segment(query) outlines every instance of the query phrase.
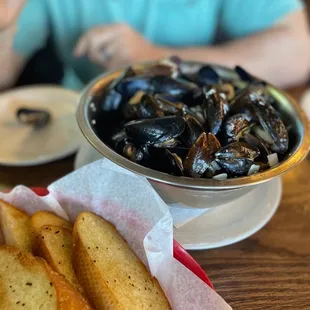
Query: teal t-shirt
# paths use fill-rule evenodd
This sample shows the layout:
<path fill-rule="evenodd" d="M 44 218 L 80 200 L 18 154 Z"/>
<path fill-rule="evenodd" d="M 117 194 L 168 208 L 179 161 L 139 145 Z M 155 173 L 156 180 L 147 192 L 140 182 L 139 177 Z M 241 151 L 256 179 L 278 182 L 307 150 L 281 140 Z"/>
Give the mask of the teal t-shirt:
<path fill-rule="evenodd" d="M 298 0 L 28 0 L 18 20 L 18 30 L 14 39 L 14 47 L 17 52 L 27 58 L 44 45 L 48 36 L 52 34 L 57 51 L 66 68 L 63 84 L 68 88 L 79 89 L 102 71 L 99 67 L 92 64 L 85 58 L 76 59 L 73 55 L 73 50 L 77 41 L 82 34 L 95 26 L 123 22 L 127 23 L 154 43 L 172 47 L 200 46 L 209 45 L 216 42 L 219 38 L 227 40 L 239 38 L 266 29 L 291 12 L 302 8 L 302 2 Z"/>

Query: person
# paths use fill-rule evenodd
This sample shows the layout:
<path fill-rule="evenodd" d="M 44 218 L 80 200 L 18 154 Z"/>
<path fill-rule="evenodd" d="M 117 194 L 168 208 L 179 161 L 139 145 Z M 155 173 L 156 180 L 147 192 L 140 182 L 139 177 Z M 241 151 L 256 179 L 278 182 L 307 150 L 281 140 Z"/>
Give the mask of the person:
<path fill-rule="evenodd" d="M 134 63 L 159 59 L 175 54 L 185 60 L 193 60 L 230 66 L 241 65 L 252 73 L 279 86 L 284 87 L 304 82 L 308 78 L 309 68 L 309 35 L 306 14 L 301 0 L 176 0 L 172 1 L 164 0 L 31 0 L 0 0 L 0 60 L 1 64 L 0 89 L 12 86 L 31 55 L 45 44 L 48 36 L 52 34 L 57 52 L 66 69 L 63 84 L 67 87 L 80 88 L 101 72 Z"/>

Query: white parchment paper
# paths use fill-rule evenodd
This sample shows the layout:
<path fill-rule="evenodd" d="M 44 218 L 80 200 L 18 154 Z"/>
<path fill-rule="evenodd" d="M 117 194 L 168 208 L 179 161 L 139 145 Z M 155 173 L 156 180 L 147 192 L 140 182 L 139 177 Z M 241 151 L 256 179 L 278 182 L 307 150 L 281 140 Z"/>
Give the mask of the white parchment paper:
<path fill-rule="evenodd" d="M 26 187 L 18 186 L 9 194 L 0 193 L 0 198 L 26 211 L 31 214 L 39 210 L 50 210 L 63 217 L 68 218 L 73 222 L 81 211 L 91 211 L 105 218 L 114 224 L 133 250 L 140 258 L 158 280 L 171 304 L 172 308 L 177 310 L 202 309 L 214 310 L 231 308 L 219 295 L 173 257 L 173 221 L 167 206 L 157 194 L 145 178 L 138 176 L 119 167 L 106 159 L 102 159 L 81 168 L 49 186 L 50 194 L 44 198 L 39 197 Z"/>

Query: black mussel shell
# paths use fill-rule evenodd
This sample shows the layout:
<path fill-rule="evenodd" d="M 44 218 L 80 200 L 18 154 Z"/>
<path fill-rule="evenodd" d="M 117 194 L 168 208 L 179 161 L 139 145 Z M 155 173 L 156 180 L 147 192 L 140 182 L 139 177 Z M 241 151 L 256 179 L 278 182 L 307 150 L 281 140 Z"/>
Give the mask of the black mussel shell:
<path fill-rule="evenodd" d="M 125 130 L 128 137 L 139 144 L 150 144 L 163 143 L 174 138 L 176 138 L 182 134 L 185 128 L 185 118 L 178 116 L 169 116 L 165 117 L 132 121 L 126 124 L 125 125 Z"/>
<path fill-rule="evenodd" d="M 252 100 L 252 104 L 259 119 L 261 126 L 269 133 L 278 149 L 277 151 L 282 154 L 286 152 L 288 148 L 289 140 L 288 133 L 286 128 L 283 122 L 279 116 L 276 110 L 270 105 L 265 103 L 263 97 L 252 94 L 251 96 Z"/>
<path fill-rule="evenodd" d="M 247 114 L 238 113 L 229 117 L 225 122 L 223 126 L 223 131 L 226 136 L 228 142 L 238 141 L 242 134 L 250 128 L 250 119 Z"/>
<path fill-rule="evenodd" d="M 172 139 L 164 141 L 165 142 L 158 142 L 152 145 L 155 147 L 162 148 L 173 148 L 178 146 L 179 144 L 179 140 L 176 138 L 172 138 Z"/>
<path fill-rule="evenodd" d="M 174 173 L 174 174 L 179 175 L 183 175 L 184 171 L 183 163 L 182 158 L 175 153 L 170 152 L 167 148 L 166 151 L 167 157 L 170 162 L 172 166 L 171 169 Z"/>
<path fill-rule="evenodd" d="M 180 138 L 186 146 L 191 147 L 202 133 L 203 133 L 203 129 L 199 121 L 193 117 L 188 114 L 184 117 L 186 121 L 185 129 L 183 133 L 180 137 Z"/>
<path fill-rule="evenodd" d="M 258 149 L 245 142 L 235 142 L 225 146 L 215 153 L 215 155 L 216 159 L 225 160 L 232 160 L 236 158 L 245 158 L 253 160 L 257 157 L 258 157 L 260 153 Z"/>
<path fill-rule="evenodd" d="M 267 156 L 271 153 L 267 147 L 264 142 L 257 138 L 253 135 L 249 134 L 247 134 L 242 137 L 242 141 L 243 141 L 254 147 L 258 149 L 260 153 L 258 157 L 254 160 L 256 161 L 260 161 L 264 163 L 268 163 L 268 159 Z"/>
<path fill-rule="evenodd" d="M 130 67 L 128 67 L 119 77 L 112 81 L 111 82 L 104 93 L 102 103 L 102 109 L 108 111 L 112 110 L 116 110 L 118 108 L 125 98 L 124 99 L 123 93 L 117 90 L 117 87 L 124 79 L 135 76 L 135 74 L 134 70 Z"/>
<path fill-rule="evenodd" d="M 160 109 L 167 115 L 182 115 L 182 112 L 184 105 L 183 103 L 175 101 L 175 97 L 174 97 L 167 95 L 166 96 L 162 94 L 155 94 L 154 98 L 155 98 L 156 103 L 159 108 Z"/>
<path fill-rule="evenodd" d="M 216 87 L 212 86 L 211 88 L 204 88 L 204 97 L 205 95 L 204 101 L 205 117 L 207 120 L 209 127 L 210 132 L 215 135 L 218 133 L 221 127 L 224 118 L 227 113 L 228 104 L 224 96 L 221 95 L 219 91 Z"/>
<path fill-rule="evenodd" d="M 224 147 L 215 153 L 216 161 L 220 167 L 226 170 L 230 177 L 243 176 L 248 174 L 250 168 L 254 163 L 254 159 L 258 157 L 260 153 L 258 149 L 244 142 L 234 142 Z"/>
<path fill-rule="evenodd" d="M 141 99 L 145 94 L 145 92 L 141 91 L 139 91 L 135 93 L 135 95 L 130 98 L 130 100 L 123 104 L 121 110 L 126 121 L 134 120 L 139 118 L 139 107 L 141 100 Z"/>
<path fill-rule="evenodd" d="M 49 123 L 51 119 L 51 115 L 48 111 L 40 109 L 20 108 L 19 108 L 16 113 L 17 117 L 20 122 L 24 124 L 33 126 L 34 128 L 39 129 L 44 127 Z"/>
<path fill-rule="evenodd" d="M 164 148 L 158 148 L 150 146 L 140 150 L 143 154 L 143 155 L 138 163 L 146 167 L 159 171 L 166 173 L 177 175 L 183 175 L 183 168 L 182 159 L 178 155 L 171 152 Z"/>
<path fill-rule="evenodd" d="M 184 171 L 188 176 L 198 178 L 203 176 L 204 174 L 211 175 L 215 172 L 214 168 L 212 164 L 213 157 L 212 156 L 221 146 L 219 142 L 213 134 L 209 133 L 208 136 L 204 131 L 196 141 L 190 149 L 183 163 L 184 167 Z"/>
<path fill-rule="evenodd" d="M 162 117 L 165 115 L 163 111 L 159 108 L 155 99 L 154 96 L 149 94 L 146 94 L 142 96 L 140 103 L 138 106 L 138 114 L 140 119 L 149 118 Z"/>
<path fill-rule="evenodd" d="M 178 145 L 178 146 L 171 148 L 167 148 L 167 150 L 168 150 L 172 153 L 178 154 L 177 155 L 181 158 L 183 159 L 181 160 L 184 160 L 189 151 L 189 148 L 181 145 Z"/>
<path fill-rule="evenodd" d="M 157 93 L 165 93 L 174 96 L 184 96 L 188 95 L 193 97 L 197 94 L 195 93 L 200 93 L 200 88 L 195 84 L 185 80 L 181 79 L 174 79 L 170 77 L 164 76 L 157 76 L 152 79 L 152 87 L 154 92 Z"/>
<path fill-rule="evenodd" d="M 202 177 L 205 172 L 206 172 L 212 160 L 208 152 L 207 147 L 207 137 L 206 133 L 203 133 L 197 140 L 190 149 L 184 161 L 184 171 L 187 175 L 191 177 L 198 178 Z"/>
<path fill-rule="evenodd" d="M 135 145 L 133 143 L 127 142 L 124 147 L 123 150 L 123 155 L 127 158 L 134 162 L 137 162 L 137 149 Z"/>
<path fill-rule="evenodd" d="M 233 114 L 242 113 L 247 115 L 249 119 L 253 122 L 258 122 L 258 118 L 252 104 L 252 94 L 256 94 L 260 95 L 264 89 L 263 85 L 261 84 L 252 84 L 254 83 L 250 84 L 239 92 L 236 95 L 229 103 L 230 112 L 233 116 Z"/>
<path fill-rule="evenodd" d="M 208 65 L 204 65 L 206 66 L 202 66 L 198 71 L 195 76 L 195 81 L 198 85 L 203 86 L 209 86 L 214 84 L 218 84 L 220 82 L 220 78 L 218 74 L 215 69 L 212 66 Z"/>
<path fill-rule="evenodd" d="M 244 176 L 247 175 L 251 167 L 254 163 L 252 160 L 245 158 L 234 158 L 236 159 L 222 160 L 217 159 L 217 163 L 232 177 L 240 176 Z"/>
<path fill-rule="evenodd" d="M 266 83 L 266 82 L 262 80 L 255 77 L 249 73 L 243 68 L 240 66 L 236 66 L 235 68 L 235 72 L 237 73 L 241 80 L 242 80 L 249 83 L 262 83 L 265 87 Z"/>
<path fill-rule="evenodd" d="M 147 93 L 151 93 L 153 92 L 152 83 L 151 85 L 152 77 L 140 76 L 135 76 L 133 77 L 126 78 L 121 81 L 115 86 L 115 90 L 119 93 L 123 95 L 124 101 L 128 100 L 135 95 L 138 91 L 142 91 Z"/>

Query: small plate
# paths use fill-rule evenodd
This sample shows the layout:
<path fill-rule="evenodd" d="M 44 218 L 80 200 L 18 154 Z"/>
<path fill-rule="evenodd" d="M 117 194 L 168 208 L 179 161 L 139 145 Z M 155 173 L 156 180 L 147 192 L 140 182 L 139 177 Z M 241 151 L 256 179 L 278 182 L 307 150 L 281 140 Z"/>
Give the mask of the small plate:
<path fill-rule="evenodd" d="M 217 207 L 211 209 L 178 229 L 174 228 L 174 238 L 187 250 L 199 250 L 216 248 L 232 244 L 247 238 L 259 230 L 269 221 L 276 211 L 281 200 L 282 188 L 282 183 L 280 178 L 276 178 L 260 185 L 247 194 L 238 199 L 233 202 Z"/>
<path fill-rule="evenodd" d="M 62 158 L 76 152 L 81 143 L 82 137 L 75 118 L 75 114 L 79 98 L 79 94 L 73 91 L 67 90 L 57 86 L 29 86 L 11 90 L 0 95 L 0 127 L 1 137 L 0 164 L 10 166 L 29 166 L 42 164 Z M 16 114 L 16 110 L 20 107 L 24 107 L 38 109 L 45 109 L 49 111 L 52 117 L 50 123 L 44 128 L 35 130 L 30 126 L 21 124 L 17 121 Z"/>
<path fill-rule="evenodd" d="M 309 120 L 310 120 L 310 89 L 307 89 L 303 94 L 300 100 L 300 104 L 302 108 L 306 114 Z"/>

